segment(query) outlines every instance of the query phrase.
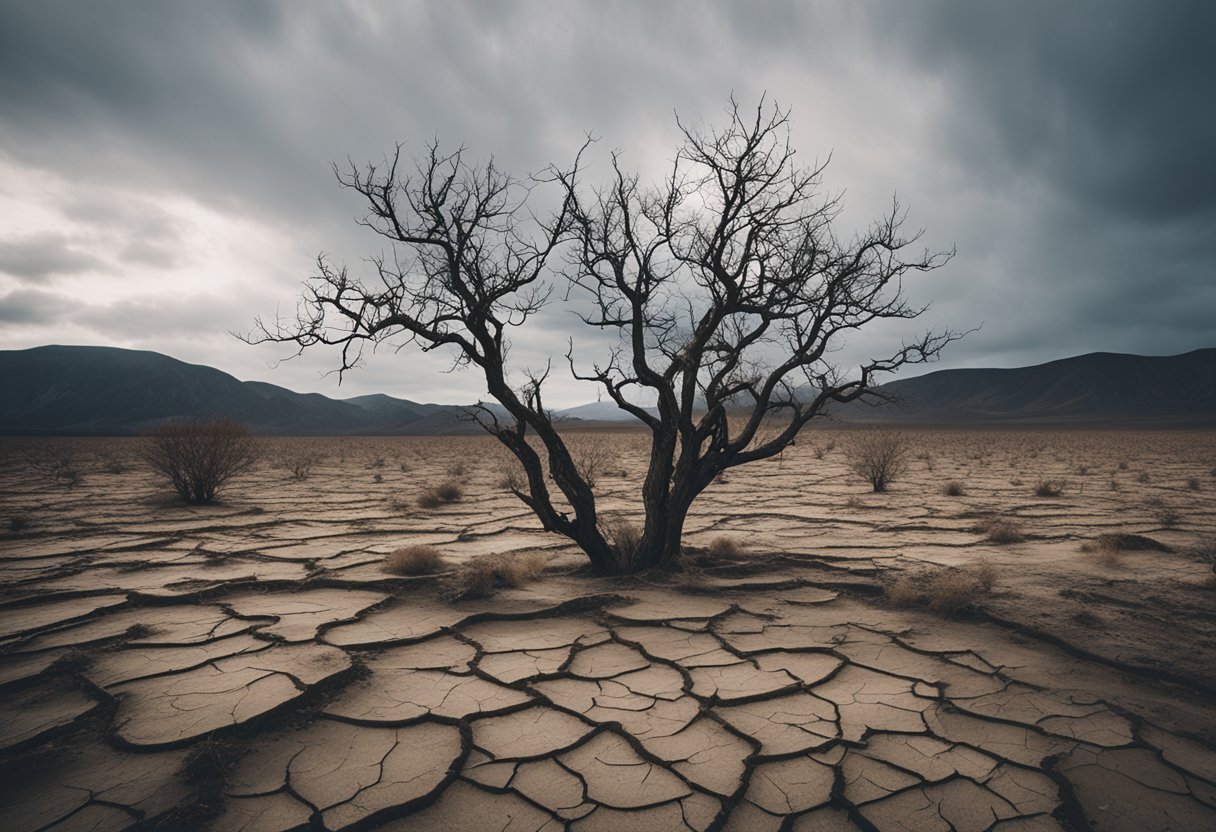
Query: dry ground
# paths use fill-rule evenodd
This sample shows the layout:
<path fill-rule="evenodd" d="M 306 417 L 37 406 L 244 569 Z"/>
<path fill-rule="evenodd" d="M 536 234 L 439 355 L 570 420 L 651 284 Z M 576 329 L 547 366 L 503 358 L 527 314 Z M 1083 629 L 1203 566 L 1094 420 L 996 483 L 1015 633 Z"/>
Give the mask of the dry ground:
<path fill-rule="evenodd" d="M 1195 547 L 1216 537 L 1216 436 L 1210 433 L 909 431 L 911 469 L 885 494 L 873 494 L 847 470 L 847 429 L 805 435 L 783 458 L 732 472 L 704 495 L 688 525 L 688 545 L 700 548 L 725 535 L 744 549 L 694 557 L 689 573 L 614 580 L 585 576 L 578 553 L 547 534 L 501 486 L 507 463 L 488 438 L 271 440 L 266 462 L 208 507 L 182 507 L 133 460 L 134 440 L 10 440 L 0 451 L 0 826 L 7 830 L 156 829 L 621 830 L 1206 830 L 1216 828 L 1216 597 Z M 636 518 L 641 435 L 578 435 L 610 515 Z M 475 558 L 544 557 L 540 579 L 478 599 L 450 601 L 449 573 Z M 406 578 L 384 571 L 386 555 L 401 547 L 431 544 L 446 561 L 441 574 Z M 449 479 L 462 485 L 462 499 L 423 509 L 417 497 Z M 1137 535 L 1172 551 L 1093 545 L 1109 534 Z M 988 542 L 993 520 L 1013 525 L 1017 542 Z M 949 584 L 956 589 L 948 612 L 924 608 Z M 294 479 L 290 467 L 317 457 L 306 479 Z M 1042 481 L 1059 483 L 1059 496 L 1035 496 Z"/>

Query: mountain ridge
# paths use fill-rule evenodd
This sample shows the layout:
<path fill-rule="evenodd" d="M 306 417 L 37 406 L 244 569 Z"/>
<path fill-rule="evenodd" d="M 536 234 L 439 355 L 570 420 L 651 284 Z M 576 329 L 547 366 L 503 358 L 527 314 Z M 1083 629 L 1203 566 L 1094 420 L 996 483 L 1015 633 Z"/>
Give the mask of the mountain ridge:
<path fill-rule="evenodd" d="M 0 351 L 0 374 L 6 394 L 0 402 L 0 435 L 130 435 L 175 418 L 227 417 L 244 422 L 255 432 L 273 435 L 436 435 L 480 432 L 468 417 L 469 406 L 420 403 L 379 393 L 337 400 L 318 393 L 303 394 L 263 381 L 241 381 L 217 368 L 184 362 L 156 352 L 116 348 L 49 345 L 25 350 Z M 1170 356 L 1146 356 L 1099 352 L 1018 368 L 972 368 L 939 370 L 917 377 L 892 381 L 876 389 L 895 401 L 876 405 L 856 403 L 834 407 L 829 414 L 839 421 L 910 424 L 1115 425 L 1161 427 L 1216 426 L 1216 347 Z M 556 411 L 555 416 L 571 424 L 626 423 L 633 417 L 615 418 L 611 403 L 596 402 Z"/>

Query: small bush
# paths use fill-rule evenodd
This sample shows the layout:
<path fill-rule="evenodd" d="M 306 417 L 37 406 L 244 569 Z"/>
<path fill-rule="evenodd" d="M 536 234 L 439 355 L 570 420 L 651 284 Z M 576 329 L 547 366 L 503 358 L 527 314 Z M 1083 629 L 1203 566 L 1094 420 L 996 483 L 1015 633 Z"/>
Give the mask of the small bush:
<path fill-rule="evenodd" d="M 945 496 L 956 497 L 964 496 L 964 486 L 960 481 L 952 480 L 946 483 L 942 488 L 942 492 Z"/>
<path fill-rule="evenodd" d="M 1172 548 L 1153 539 L 1145 536 L 1125 533 L 1106 533 L 1082 544 L 1081 549 L 1086 552 L 1097 552 L 1103 550 L 1128 551 L 1154 551 L 1166 553 L 1174 552 Z"/>
<path fill-rule="evenodd" d="M 399 575 L 419 575 L 432 574 L 441 570 L 444 565 L 443 554 L 434 546 L 423 544 L 415 544 L 402 547 L 395 550 L 388 555 L 384 566 L 385 570 Z"/>
<path fill-rule="evenodd" d="M 1189 490 L 1193 491 L 1197 491 L 1201 490 L 1201 485 L 1199 479 L 1192 477 L 1187 480 L 1186 487 Z"/>
<path fill-rule="evenodd" d="M 626 520 L 620 520 L 607 524 L 606 535 L 615 553 L 619 565 L 626 566 L 633 563 L 639 555 L 643 536 L 643 530 L 633 522 Z"/>
<path fill-rule="evenodd" d="M 1036 486 L 1034 490 L 1035 496 L 1042 498 L 1052 498 L 1059 497 L 1063 492 L 1064 488 L 1063 483 L 1053 480 L 1042 480 Z"/>
<path fill-rule="evenodd" d="M 997 519 L 988 519 L 972 527 L 974 532 L 983 534 L 985 541 L 998 544 L 1007 544 L 1025 541 L 1025 536 L 1018 524 L 1013 521 Z"/>
<path fill-rule="evenodd" d="M 707 548 L 708 554 L 714 557 L 723 558 L 737 558 L 745 555 L 745 549 L 735 539 L 724 536 L 720 536 L 711 540 Z"/>
<path fill-rule="evenodd" d="M 276 466 L 285 469 L 293 480 L 303 481 L 309 478 L 313 469 L 322 460 L 322 455 L 314 449 L 302 447 L 289 447 L 278 454 L 275 460 Z"/>
<path fill-rule="evenodd" d="M 520 587 L 542 576 L 548 558 L 539 551 L 508 555 L 493 555 L 478 557 L 460 565 L 452 574 L 446 586 L 446 594 L 453 600 L 481 598 L 491 595 L 496 589 Z"/>
<path fill-rule="evenodd" d="M 10 532 L 19 534 L 27 530 L 31 524 L 30 518 L 26 515 L 13 515 L 9 520 L 7 525 Z"/>
<path fill-rule="evenodd" d="M 144 439 L 143 458 L 155 472 L 167 479 L 185 502 L 196 504 L 212 502 L 221 487 L 233 478 L 249 470 L 261 456 L 262 447 L 243 425 L 229 420 L 185 420 L 165 424 L 147 432 Z"/>
<path fill-rule="evenodd" d="M 1147 500 L 1145 504 L 1156 521 L 1164 528 L 1171 528 L 1175 526 L 1180 522 L 1181 516 L 1175 509 L 1167 504 L 1161 498 L 1155 497 Z"/>
<path fill-rule="evenodd" d="M 436 508 L 442 505 L 458 501 L 463 498 L 463 488 L 459 483 L 450 480 L 427 489 L 417 498 L 417 502 L 420 507 L 430 509 Z"/>
<path fill-rule="evenodd" d="M 1142 484 L 1146 484 L 1150 482 L 1150 475 L 1146 472 L 1141 472 L 1137 477 L 1137 482 Z"/>
<path fill-rule="evenodd" d="M 1118 471 L 1123 471 L 1128 470 L 1129 464 L 1125 461 L 1120 461 L 1117 466 Z"/>
<path fill-rule="evenodd" d="M 886 600 L 891 606 L 903 608 L 913 607 L 920 605 L 924 596 L 909 577 L 905 576 L 900 578 L 886 590 Z"/>
<path fill-rule="evenodd" d="M 854 439 L 848 451 L 850 468 L 853 472 L 871 485 L 874 492 L 881 493 L 886 491 L 891 483 L 903 475 L 907 470 L 907 444 L 902 434 L 883 431 L 868 431 Z"/>

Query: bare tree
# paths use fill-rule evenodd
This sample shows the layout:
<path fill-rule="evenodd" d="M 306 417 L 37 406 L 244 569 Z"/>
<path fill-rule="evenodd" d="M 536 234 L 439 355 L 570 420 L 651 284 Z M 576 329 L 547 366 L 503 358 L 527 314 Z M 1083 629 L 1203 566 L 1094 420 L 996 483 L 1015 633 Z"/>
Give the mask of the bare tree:
<path fill-rule="evenodd" d="M 871 393 L 877 375 L 934 358 L 957 333 L 930 334 L 843 374 L 828 359 L 845 334 L 884 319 L 914 319 L 924 310 L 905 301 L 902 278 L 942 266 L 953 252 L 912 251 L 920 235 L 903 233 L 904 213 L 897 202 L 865 231 L 846 241 L 831 228 L 840 211 L 839 199 L 822 193 L 823 164 L 801 167 L 789 142 L 788 113 L 765 103 L 746 113 L 732 100 L 725 126 L 707 131 L 686 127 L 672 167 L 660 186 L 646 188 L 613 157 L 611 181 L 590 192 L 581 184 L 581 151 L 572 166 L 518 181 L 490 163 L 470 164 L 463 149 L 445 155 L 435 143 L 406 173 L 400 147 L 383 165 L 334 167 L 340 184 L 361 194 L 369 211 L 361 223 L 392 243 L 392 254 L 371 259 L 376 279 L 367 284 L 321 256 L 294 320 L 257 323 L 257 340 L 342 346 L 341 372 L 358 364 L 363 345 L 399 336 L 425 350 L 451 348 L 456 365 L 477 367 L 507 418 L 482 407 L 477 419 L 519 459 L 524 476 L 511 488 L 549 530 L 566 535 L 583 549 L 595 570 L 608 573 L 672 565 L 678 557 L 685 518 L 696 497 L 725 469 L 775 456 L 832 402 L 847 402 Z M 645 425 L 652 438 L 648 471 L 642 489 L 646 517 L 640 539 L 620 547 L 598 516 L 595 495 L 544 406 L 543 390 L 553 368 L 513 376 L 508 364 L 509 334 L 559 297 L 577 307 L 585 324 L 617 336 L 608 354 L 588 366 L 568 350 L 568 365 L 575 378 L 597 382 L 610 399 Z M 561 206 L 547 219 L 536 218 L 526 201 L 541 186 L 558 190 Z M 643 396 L 657 403 L 657 414 L 637 404 Z"/>
<path fill-rule="evenodd" d="M 168 480 L 185 502 L 192 503 L 208 503 L 213 501 L 219 488 L 236 476 L 248 470 L 261 457 L 261 445 L 242 424 L 225 420 L 182 420 L 164 424 L 148 431 L 144 436 L 143 458 L 153 470 Z"/>

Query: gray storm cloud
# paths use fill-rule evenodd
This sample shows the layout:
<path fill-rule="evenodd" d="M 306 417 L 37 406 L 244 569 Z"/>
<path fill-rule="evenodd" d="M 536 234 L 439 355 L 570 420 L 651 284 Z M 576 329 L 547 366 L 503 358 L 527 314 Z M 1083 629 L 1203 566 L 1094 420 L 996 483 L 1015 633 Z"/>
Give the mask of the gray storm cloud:
<path fill-rule="evenodd" d="M 600 137 L 591 176 L 603 176 L 607 151 L 620 149 L 628 166 L 656 178 L 670 162 L 677 136 L 673 117 L 713 123 L 730 93 L 748 103 L 765 93 L 793 111 L 795 142 L 807 159 L 834 154 L 825 184 L 846 193 L 846 223 L 861 225 L 896 192 L 934 247 L 959 247 L 951 266 L 908 289 L 933 308 L 917 326 L 985 327 L 951 349 L 941 366 L 1013 366 L 1096 350 L 1166 354 L 1215 344 L 1216 238 L 1216 110 L 1209 102 L 1216 79 L 1216 5 L 1200 2 L 1096 2 L 633 3 L 109 3 L 1 0 L 0 5 L 0 315 L 0 349 L 67 341 L 146 348 L 299 389 L 353 395 L 372 391 L 452 402 L 476 398 L 483 387 L 471 374 L 447 374 L 443 356 L 377 354 L 336 389 L 334 356 L 320 352 L 272 366 L 283 350 L 245 346 L 227 333 L 248 330 L 254 315 L 289 311 L 318 251 L 357 267 L 384 245 L 353 224 L 362 207 L 332 181 L 331 161 L 378 159 L 399 140 L 415 151 L 434 136 L 522 173 L 570 160 L 588 132 Z M 535 367 L 572 333 L 589 361 L 602 344 L 556 307 L 515 338 L 519 363 Z M 839 357 L 855 359 L 901 333 L 894 331 L 852 341 Z M 595 396 L 593 390 L 556 385 L 549 401 L 573 404 Z"/>

